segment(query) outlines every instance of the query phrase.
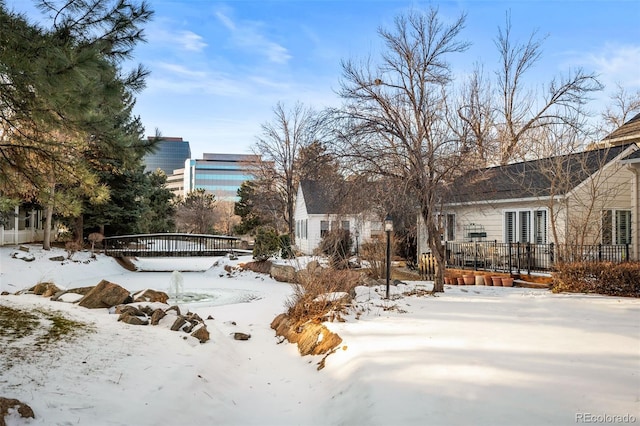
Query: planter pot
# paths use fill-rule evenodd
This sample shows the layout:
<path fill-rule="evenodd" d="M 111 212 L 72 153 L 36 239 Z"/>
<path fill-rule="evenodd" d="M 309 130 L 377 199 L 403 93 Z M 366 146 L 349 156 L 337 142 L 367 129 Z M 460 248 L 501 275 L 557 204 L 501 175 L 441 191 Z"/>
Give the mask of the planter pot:
<path fill-rule="evenodd" d="M 451 283 L 451 278 L 449 277 L 444 277 L 444 283 L 450 285 Z"/>
<path fill-rule="evenodd" d="M 463 284 L 466 285 L 474 285 L 475 283 L 475 279 L 474 275 L 463 275 Z"/>
<path fill-rule="evenodd" d="M 502 286 L 502 277 L 496 276 L 492 276 L 492 282 L 493 286 Z"/>
<path fill-rule="evenodd" d="M 485 284 L 484 277 L 481 275 L 476 275 L 475 278 L 475 285 L 480 286 L 484 285 Z"/>
<path fill-rule="evenodd" d="M 487 286 L 491 286 L 493 285 L 492 278 L 490 275 L 485 275 L 484 277 L 485 285 Z"/>
<path fill-rule="evenodd" d="M 460 285 L 464 285 L 464 279 L 461 277 L 457 277 L 457 284 Z"/>
<path fill-rule="evenodd" d="M 513 284 L 514 278 L 508 277 L 510 278 L 502 278 L 502 286 L 507 287 L 513 287 Z"/>

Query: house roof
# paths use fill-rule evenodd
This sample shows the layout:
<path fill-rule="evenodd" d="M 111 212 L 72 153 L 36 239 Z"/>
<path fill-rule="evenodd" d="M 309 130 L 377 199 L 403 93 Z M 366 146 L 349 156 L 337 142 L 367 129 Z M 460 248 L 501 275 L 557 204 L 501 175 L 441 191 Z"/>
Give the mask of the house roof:
<path fill-rule="evenodd" d="M 337 213 L 341 208 L 340 202 L 343 198 L 345 194 L 344 185 L 338 184 L 331 185 L 317 181 L 311 180 L 304 180 L 299 183 L 303 193 L 307 211 L 308 214 L 330 214 Z"/>
<path fill-rule="evenodd" d="M 611 144 L 623 143 L 636 142 L 640 141 L 640 113 L 639 113 L 625 123 L 620 127 L 610 134 L 603 139 L 603 142 L 607 142 Z"/>
<path fill-rule="evenodd" d="M 627 144 L 542 159 L 471 171 L 457 179 L 451 185 L 449 203 L 465 203 L 477 201 L 499 201 L 537 197 L 548 197 L 552 195 L 563 195 L 570 191 L 593 174 L 605 164 L 613 160 L 631 145 Z"/>

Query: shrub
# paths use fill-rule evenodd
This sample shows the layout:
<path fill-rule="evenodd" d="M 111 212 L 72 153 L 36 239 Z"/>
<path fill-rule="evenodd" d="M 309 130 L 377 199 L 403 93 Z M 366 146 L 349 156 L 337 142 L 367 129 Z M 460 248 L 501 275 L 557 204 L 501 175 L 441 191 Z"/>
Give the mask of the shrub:
<path fill-rule="evenodd" d="M 265 261 L 271 257 L 277 255 L 281 248 L 279 237 L 275 229 L 268 227 L 261 227 L 257 229 L 255 239 L 253 253 L 253 258 L 259 261 Z"/>
<path fill-rule="evenodd" d="M 622 263 L 602 262 L 576 262 L 560 264 L 553 276 L 552 287 L 552 292 L 566 292 L 595 293 L 616 296 L 623 296 L 640 297 L 640 262 L 626 262 Z"/>
<path fill-rule="evenodd" d="M 284 259 L 288 259 L 293 258 L 295 257 L 291 246 L 291 240 L 289 234 L 282 234 L 279 238 L 281 250 L 281 257 Z"/>
<path fill-rule="evenodd" d="M 369 274 L 372 278 L 377 279 L 386 278 L 386 237 L 380 237 L 382 238 L 375 239 L 363 244 L 360 249 L 360 257 L 369 264 Z M 392 257 L 396 250 L 396 241 L 392 235 L 391 240 L 391 251 Z"/>
<path fill-rule="evenodd" d="M 351 253 L 352 242 L 349 230 L 339 229 L 335 229 L 325 234 L 320 243 L 320 251 L 328 256 L 334 268 L 339 269 L 343 269 L 347 267 L 348 263 L 348 259 Z"/>
<path fill-rule="evenodd" d="M 352 289 L 359 284 L 360 273 L 349 270 L 337 270 L 330 268 L 317 267 L 316 269 L 300 275 L 300 283 L 294 286 L 294 292 L 285 302 L 288 318 L 299 324 L 309 321 L 325 321 L 331 312 L 338 314 L 349 300 L 318 296 L 330 293 L 344 292 L 350 294 Z"/>

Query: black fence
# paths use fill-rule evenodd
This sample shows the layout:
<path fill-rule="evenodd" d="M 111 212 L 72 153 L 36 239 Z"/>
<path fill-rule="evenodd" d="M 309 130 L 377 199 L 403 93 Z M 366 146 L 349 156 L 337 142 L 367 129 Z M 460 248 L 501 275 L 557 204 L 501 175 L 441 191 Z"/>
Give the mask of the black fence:
<path fill-rule="evenodd" d="M 234 251 L 239 240 L 235 237 L 214 235 L 168 233 L 148 234 L 105 237 L 103 241 L 105 254 L 114 257 L 176 257 L 199 256 L 220 256 Z"/>
<path fill-rule="evenodd" d="M 623 262 L 630 259 L 630 244 L 620 245 L 582 245 L 515 243 L 502 243 L 487 241 L 485 242 L 446 242 L 446 261 L 447 267 L 464 269 L 487 270 L 505 272 L 547 272 L 552 270 L 556 264 L 564 262 L 593 262 L 600 261 Z"/>

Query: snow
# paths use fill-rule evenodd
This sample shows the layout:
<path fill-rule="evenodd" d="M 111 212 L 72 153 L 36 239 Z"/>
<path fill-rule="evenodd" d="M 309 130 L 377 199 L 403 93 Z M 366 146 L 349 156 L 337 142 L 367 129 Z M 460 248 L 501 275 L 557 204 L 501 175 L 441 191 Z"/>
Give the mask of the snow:
<path fill-rule="evenodd" d="M 412 282 L 392 287 L 392 297 L 386 301 L 384 287 L 357 288 L 356 306 L 342 321 L 325 324 L 344 339 L 338 350 L 326 358 L 325 369 L 316 370 L 322 357 L 300 357 L 296 346 L 280 340 L 269 326 L 273 318 L 284 311 L 284 303 L 292 293 L 292 286 L 249 271 L 228 273 L 223 266 L 250 260 L 242 255 L 239 260 L 209 259 L 210 268 L 204 272 L 181 272 L 182 290 L 170 301 L 205 318 L 212 339 L 205 344 L 162 326 L 135 326 L 122 323 L 106 309 L 89 310 L 72 303 L 56 302 L 31 294 L 0 296 L 0 305 L 25 309 L 38 308 L 64 312 L 69 318 L 92 324 L 95 331 L 29 356 L 14 357 L 13 366 L 0 371 L 0 396 L 19 399 L 33 408 L 36 419 L 26 420 L 13 413 L 6 418 L 8 425 L 403 425 L 560 425 L 625 416 L 640 422 L 640 299 L 553 293 L 544 290 L 475 286 L 446 286 L 446 292 L 434 298 L 423 294 L 429 282 Z M 30 245 L 31 263 L 9 256 L 16 248 L 0 247 L 0 291 L 14 292 L 48 280 L 65 289 L 93 285 L 105 278 L 135 292 L 149 288 L 169 292 L 173 277 L 166 259 L 167 272 L 129 272 L 102 254 L 92 261 L 86 251 L 74 254 L 76 261 L 53 262 L 47 258 L 65 253 L 59 249 L 46 252 Z M 35 351 L 30 342 L 13 342 L 19 350 Z M 234 331 L 252 335 L 249 341 L 233 340 Z M 9 349 L 0 347 L 0 356 Z"/>

